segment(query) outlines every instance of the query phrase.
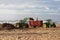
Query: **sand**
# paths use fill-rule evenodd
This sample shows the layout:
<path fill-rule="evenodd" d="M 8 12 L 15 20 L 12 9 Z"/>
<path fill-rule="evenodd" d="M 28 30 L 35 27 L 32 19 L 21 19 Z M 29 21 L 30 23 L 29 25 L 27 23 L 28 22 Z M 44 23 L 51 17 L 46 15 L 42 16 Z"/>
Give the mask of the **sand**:
<path fill-rule="evenodd" d="M 0 30 L 0 40 L 60 40 L 60 27 L 59 29 L 60 26 L 59 26 L 55 28 L 37 28 L 25 29 L 19 29 L 7 30 Z"/>

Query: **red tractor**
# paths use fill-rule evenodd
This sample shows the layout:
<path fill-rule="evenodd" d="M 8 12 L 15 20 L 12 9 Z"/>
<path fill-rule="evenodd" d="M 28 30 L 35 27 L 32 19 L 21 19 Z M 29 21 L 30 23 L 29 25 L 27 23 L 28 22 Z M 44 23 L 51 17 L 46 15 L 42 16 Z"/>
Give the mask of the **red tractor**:
<path fill-rule="evenodd" d="M 31 26 L 36 27 L 42 27 L 43 25 L 43 21 L 41 20 L 33 21 L 35 20 L 30 20 L 29 22 L 29 26 L 33 27 Z"/>

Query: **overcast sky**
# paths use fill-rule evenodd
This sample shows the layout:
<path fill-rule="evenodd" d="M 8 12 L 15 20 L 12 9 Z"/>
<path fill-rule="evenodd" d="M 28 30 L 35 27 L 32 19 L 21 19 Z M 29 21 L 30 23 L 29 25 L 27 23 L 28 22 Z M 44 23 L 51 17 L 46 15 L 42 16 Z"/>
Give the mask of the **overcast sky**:
<path fill-rule="evenodd" d="M 25 17 L 30 17 L 30 16 L 34 17 L 38 17 L 42 18 L 41 15 L 46 15 L 48 17 L 47 15 L 60 15 L 60 0 L 0 0 L 0 19 L 4 20 L 8 19 L 6 20 L 15 19 L 13 20 L 19 19 Z"/>

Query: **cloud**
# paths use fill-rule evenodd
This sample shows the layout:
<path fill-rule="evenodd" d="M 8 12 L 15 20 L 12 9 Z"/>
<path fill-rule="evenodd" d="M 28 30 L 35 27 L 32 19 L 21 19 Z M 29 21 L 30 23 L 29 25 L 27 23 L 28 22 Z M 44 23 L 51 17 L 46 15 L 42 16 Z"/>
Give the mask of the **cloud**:
<path fill-rule="evenodd" d="M 32 0 L 30 1 L 30 0 L 27 2 L 26 0 L 25 3 L 19 3 L 19 4 L 15 4 L 15 3 L 14 4 L 11 4 L 12 0 L 10 1 L 10 4 L 4 4 L 4 3 L 2 3 L 0 4 L 0 10 L 1 12 L 0 13 L 5 14 L 6 13 L 6 14 L 24 14 L 25 15 L 26 14 L 27 15 L 27 14 L 35 14 L 36 13 L 36 14 L 43 14 L 44 15 L 44 14 L 48 14 L 51 13 L 51 14 L 54 14 L 55 13 L 55 14 L 58 13 L 57 6 L 51 4 L 51 1 L 48 1 L 48 0 L 35 0 L 35 1 L 33 0 L 33 1 Z M 17 3 L 18 1 L 20 2 L 21 1 L 21 2 L 24 2 L 22 0 L 19 1 L 19 0 L 17 0 Z M 52 3 L 54 4 L 55 2 Z M 52 7 L 54 6 L 55 8 Z M 8 2 L 8 0 L 6 2 Z M 4 0 L 3 0 L 4 1 Z M 14 0 L 13 0 L 14 1 Z M 31 2 L 32 1 L 32 2 Z M 51 7 L 51 8 L 50 8 Z M 56 8 L 56 9 L 55 8 Z M 57 11 L 56 10 L 57 10 Z M 4 11 L 4 12 L 3 12 Z"/>
<path fill-rule="evenodd" d="M 30 5 L 30 4 L 18 4 L 17 6 L 16 4 L 0 4 L 0 14 L 24 14 L 25 15 L 31 14 L 31 12 L 30 12 L 32 8 L 35 8 L 36 6 L 35 5 Z M 29 8 L 29 9 L 26 9 L 26 8 Z M 19 9 L 17 10 L 17 9 Z M 30 8 L 31 8 L 31 9 Z"/>
<path fill-rule="evenodd" d="M 43 7 L 47 10 L 49 10 L 51 9 L 47 6 Z"/>
<path fill-rule="evenodd" d="M 35 5 L 25 4 L 17 4 L 19 5 L 13 4 L 0 4 L 0 8 L 35 8 L 36 6 Z"/>
<path fill-rule="evenodd" d="M 24 11 L 14 10 L 4 9 L 0 9 L 0 14 L 29 14 L 29 12 Z"/>
<path fill-rule="evenodd" d="M 12 10 L 4 9 L 0 9 L 0 14 L 16 14 L 16 10 Z"/>

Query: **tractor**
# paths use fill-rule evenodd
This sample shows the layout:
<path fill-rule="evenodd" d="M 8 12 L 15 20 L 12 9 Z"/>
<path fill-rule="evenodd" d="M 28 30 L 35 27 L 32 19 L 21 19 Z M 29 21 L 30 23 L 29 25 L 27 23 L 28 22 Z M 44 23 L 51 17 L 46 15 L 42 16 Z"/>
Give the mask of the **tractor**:
<path fill-rule="evenodd" d="M 46 28 L 53 27 L 54 27 L 55 29 L 56 25 L 54 21 L 53 23 L 51 19 L 45 20 L 48 21 L 43 24 L 46 24 Z"/>

